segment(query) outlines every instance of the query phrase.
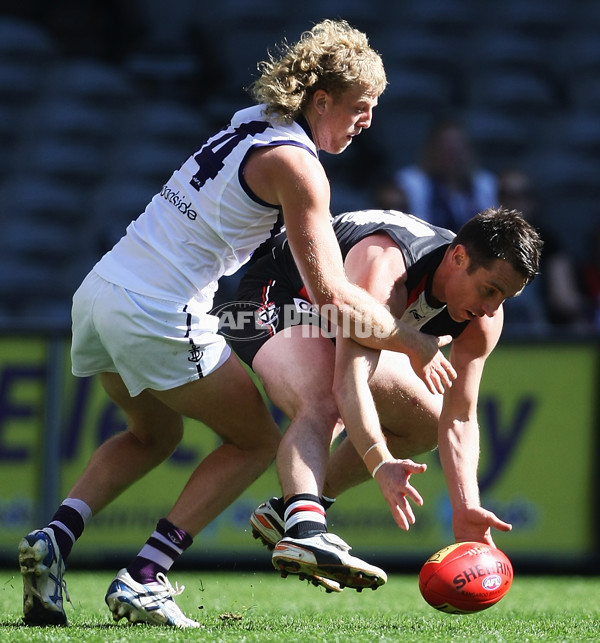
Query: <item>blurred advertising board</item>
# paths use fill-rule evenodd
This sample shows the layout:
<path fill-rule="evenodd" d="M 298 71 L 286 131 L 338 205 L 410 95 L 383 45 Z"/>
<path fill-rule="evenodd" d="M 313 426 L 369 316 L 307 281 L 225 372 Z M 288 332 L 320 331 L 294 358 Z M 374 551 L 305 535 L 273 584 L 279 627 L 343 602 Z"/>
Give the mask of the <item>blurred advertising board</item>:
<path fill-rule="evenodd" d="M 514 524 L 509 534 L 494 533 L 495 543 L 513 557 L 562 561 L 579 560 L 597 552 L 598 540 L 595 531 L 598 519 L 596 462 L 598 453 L 597 432 L 598 346 L 584 343 L 501 344 L 487 361 L 479 402 L 481 437 L 480 485 L 483 505 Z M 0 340 L 0 556 L 10 564 L 16 557 L 16 543 L 23 534 L 45 522 L 72 485 L 97 446 L 124 426 L 124 417 L 108 399 L 96 378 L 75 379 L 70 373 L 67 341 L 54 339 L 9 337 Z M 357 556 L 375 555 L 390 561 L 420 560 L 453 540 L 445 482 L 435 451 L 415 460 L 428 462 L 428 471 L 411 479 L 425 500 L 424 506 L 415 510 L 417 521 L 408 533 L 397 528 L 374 480 L 342 494 L 328 513 L 329 528 L 347 540 Z M 186 420 L 185 437 L 173 456 L 91 520 L 69 562 L 119 566 L 140 549 L 160 517 L 166 514 L 198 462 L 217 445 L 217 438 L 205 426 Z M 274 465 L 199 536 L 185 558 L 191 564 L 230 565 L 237 560 L 268 565 L 268 553 L 251 536 L 248 517 L 257 504 L 280 492 Z M 55 433 L 49 426 L 48 410 L 54 402 Z M 62 392 L 58 405 L 48 391 Z M 283 428 L 287 422 L 273 409 Z"/>

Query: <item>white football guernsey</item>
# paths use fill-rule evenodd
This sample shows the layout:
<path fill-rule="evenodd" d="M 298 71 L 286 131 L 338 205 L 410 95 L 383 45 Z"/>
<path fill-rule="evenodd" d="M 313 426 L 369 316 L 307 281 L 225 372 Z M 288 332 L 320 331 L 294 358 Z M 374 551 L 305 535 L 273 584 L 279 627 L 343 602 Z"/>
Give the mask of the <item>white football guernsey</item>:
<path fill-rule="evenodd" d="M 299 123 L 283 124 L 265 118 L 262 104 L 236 112 L 228 126 L 212 137 L 175 172 L 138 218 L 128 225 L 125 236 L 95 265 L 94 270 L 106 280 L 134 292 L 159 299 L 179 302 L 194 299 L 210 307 L 219 277 L 232 274 L 249 259 L 254 250 L 271 235 L 280 211 L 278 207 L 264 202 L 254 195 L 244 181 L 243 170 L 248 154 L 253 148 L 286 144 L 302 147 L 317 157 L 317 150 L 307 131 Z"/>

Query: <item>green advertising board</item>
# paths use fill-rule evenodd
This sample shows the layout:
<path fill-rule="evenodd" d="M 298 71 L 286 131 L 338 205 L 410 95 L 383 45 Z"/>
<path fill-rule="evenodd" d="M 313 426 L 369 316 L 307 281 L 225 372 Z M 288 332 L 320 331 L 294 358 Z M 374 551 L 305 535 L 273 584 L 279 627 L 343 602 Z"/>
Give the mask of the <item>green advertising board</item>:
<path fill-rule="evenodd" d="M 511 345 L 498 348 L 489 359 L 485 370 L 479 402 L 479 416 L 481 435 L 481 453 L 479 477 L 483 505 L 514 525 L 510 533 L 493 533 L 496 544 L 514 556 L 548 558 L 564 561 L 593 552 L 598 543 L 593 529 L 596 518 L 595 489 L 597 361 L 596 352 L 585 346 L 549 345 L 538 346 Z M 340 498 L 339 506 L 329 512 L 330 527 L 351 542 L 356 550 L 372 549 L 393 556 L 416 554 L 426 555 L 453 541 L 451 529 L 451 515 L 444 478 L 436 454 L 432 453 L 421 459 L 429 464 L 427 473 L 412 478 L 424 499 L 424 507 L 415 509 L 417 522 L 407 534 L 395 528 L 374 482 L 368 488 L 352 490 L 352 498 Z"/>
<path fill-rule="evenodd" d="M 512 533 L 495 535 L 496 543 L 510 555 L 561 560 L 579 559 L 598 547 L 593 528 L 596 519 L 594 463 L 597 449 L 596 435 L 597 346 L 582 344 L 504 344 L 497 348 L 486 365 L 479 403 L 481 434 L 480 484 L 483 504 L 514 525 Z M 58 479 L 55 502 L 41 507 L 45 483 L 42 467 L 49 371 L 47 340 L 0 339 L 0 556 L 13 561 L 17 539 L 41 521 L 45 521 L 76 479 L 95 448 L 116 431 L 124 430 L 124 418 L 104 393 L 97 379 L 77 379 L 70 375 L 66 341 L 61 374 L 63 389 L 60 417 L 60 439 L 56 449 Z M 357 556 L 372 554 L 397 561 L 422 559 L 453 540 L 450 525 L 450 512 L 444 478 L 434 451 L 414 459 L 428 462 L 428 471 L 411 479 L 425 500 L 423 507 L 415 508 L 417 522 L 408 533 L 401 531 L 395 524 L 374 480 L 343 494 L 328 513 L 329 527 L 349 542 Z M 186 420 L 185 437 L 174 455 L 92 520 L 74 550 L 70 564 L 102 562 L 118 567 L 139 550 L 159 519 L 167 513 L 197 463 L 217 445 L 217 438 L 205 426 Z M 251 536 L 248 517 L 257 504 L 280 491 L 273 466 L 197 538 L 185 558 L 191 564 L 229 564 L 235 560 L 268 562 L 268 554 Z"/>
<path fill-rule="evenodd" d="M 42 468 L 41 437 L 45 419 L 45 389 L 47 354 L 47 342 L 42 338 L 12 338 L 0 339 L 0 525 L 0 547 L 2 551 L 9 550 L 15 561 L 16 543 L 24 528 L 28 529 L 42 493 L 40 472 Z"/>

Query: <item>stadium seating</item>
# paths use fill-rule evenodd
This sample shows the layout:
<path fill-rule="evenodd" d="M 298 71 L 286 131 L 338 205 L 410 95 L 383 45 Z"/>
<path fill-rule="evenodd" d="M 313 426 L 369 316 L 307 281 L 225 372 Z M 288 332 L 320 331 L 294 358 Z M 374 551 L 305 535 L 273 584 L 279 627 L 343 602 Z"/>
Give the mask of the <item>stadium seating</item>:
<path fill-rule="evenodd" d="M 483 24 L 493 24 L 504 30 L 511 29 L 519 32 L 524 35 L 542 42 L 555 42 L 563 36 L 565 31 L 582 8 L 570 0 L 502 0 L 502 2 L 486 3 L 486 9 L 487 21 Z"/>
<path fill-rule="evenodd" d="M 58 55 L 58 45 L 45 29 L 31 21 L 5 15 L 0 17 L 0 62 L 2 63 L 16 60 L 23 65 L 42 67 L 48 64 L 52 59 Z"/>
<path fill-rule="evenodd" d="M 46 79 L 45 88 L 47 94 L 67 98 L 98 107 L 103 107 L 116 111 L 125 107 L 134 95 L 134 90 L 126 74 L 113 66 L 94 59 L 64 59 L 49 72 Z"/>
<path fill-rule="evenodd" d="M 56 251 L 74 253 L 73 264 L 90 266 L 90 258 L 107 249 L 171 174 L 232 111 L 249 103 L 244 88 L 256 74 L 256 62 L 285 37 L 290 41 L 323 17 L 343 17 L 368 33 L 371 43 L 383 56 L 390 82 L 375 111 L 371 130 L 358 138 L 343 156 L 323 159 L 332 178 L 334 210 L 369 205 L 371 181 L 415 160 L 430 124 L 440 115 L 458 116 L 466 123 L 483 165 L 495 171 L 519 165 L 531 172 L 541 192 L 552 197 L 547 217 L 557 228 L 567 210 L 576 232 L 570 244 L 580 243 L 598 192 L 597 167 L 600 151 L 600 4 L 591 0 L 505 0 L 488 4 L 473 0 L 332 0 L 326 3 L 310 0 L 293 6 L 283 3 L 267 7 L 261 0 L 222 0 L 211 7 L 211 17 L 193 0 L 172 1 L 166 13 L 158 0 L 132 0 L 128 9 L 139 17 L 130 50 L 120 64 L 88 55 L 72 53 L 37 15 L 0 15 L 0 195 L 0 221 L 21 257 L 0 279 L 0 322 L 13 292 L 28 282 L 41 287 L 48 276 L 36 271 L 43 234 Z M 28 241 L 22 227 L 12 220 L 17 214 L 45 222 Z M 72 235 L 86 229 L 90 243 L 66 243 L 58 237 L 61 227 L 72 226 Z M 69 303 L 57 291 L 57 312 Z"/>
<path fill-rule="evenodd" d="M 54 95 L 50 97 L 42 97 L 30 112 L 25 123 L 27 129 L 23 136 L 30 139 L 39 136 L 63 140 L 67 143 L 76 142 L 97 146 L 103 148 L 108 146 L 119 130 L 111 113 L 99 106 L 91 103 L 82 103 L 70 97 L 63 97 Z"/>
<path fill-rule="evenodd" d="M 0 105 L 11 106 L 22 110 L 28 107 L 41 96 L 40 82 L 42 77 L 39 69 L 26 64 L 23 64 L 18 61 L 5 61 L 0 64 Z"/>
<path fill-rule="evenodd" d="M 94 243 L 93 251 L 98 258 L 107 251 L 124 235 L 127 225 L 141 214 L 154 195 L 159 191 L 162 184 L 143 177 L 117 176 L 107 178 L 97 186 L 90 196 L 89 207 L 87 213 L 94 231 L 93 237 Z"/>

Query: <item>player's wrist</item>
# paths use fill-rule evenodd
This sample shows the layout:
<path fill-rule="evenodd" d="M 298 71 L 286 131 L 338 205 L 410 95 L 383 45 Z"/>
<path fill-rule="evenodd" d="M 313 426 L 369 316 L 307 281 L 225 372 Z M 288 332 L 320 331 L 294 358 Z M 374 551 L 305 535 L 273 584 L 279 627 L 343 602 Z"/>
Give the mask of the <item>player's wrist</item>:
<path fill-rule="evenodd" d="M 373 478 L 383 465 L 394 460 L 393 456 L 388 449 L 385 442 L 381 441 L 374 444 L 366 450 L 362 457 L 364 463 Z"/>

